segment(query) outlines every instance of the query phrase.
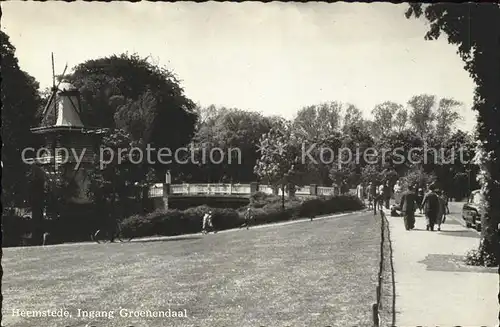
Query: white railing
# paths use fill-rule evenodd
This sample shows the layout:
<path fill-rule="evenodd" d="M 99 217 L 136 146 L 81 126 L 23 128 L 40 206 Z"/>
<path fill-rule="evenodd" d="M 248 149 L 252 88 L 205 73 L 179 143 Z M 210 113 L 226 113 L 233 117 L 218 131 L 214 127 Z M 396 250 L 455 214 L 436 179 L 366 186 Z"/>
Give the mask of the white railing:
<path fill-rule="evenodd" d="M 302 186 L 304 187 L 297 188 L 296 192 L 294 193 L 297 195 L 310 195 L 311 189 L 310 191 L 310 186 Z"/>
<path fill-rule="evenodd" d="M 163 195 L 163 184 L 159 183 L 156 184 L 150 187 L 149 192 L 149 197 L 151 198 L 158 197 L 162 197 Z"/>
<path fill-rule="evenodd" d="M 332 196 L 337 194 L 335 187 L 326 187 L 318 186 L 317 189 L 317 195 L 320 196 Z"/>
<path fill-rule="evenodd" d="M 230 194 L 244 195 L 249 194 L 251 193 L 251 189 L 250 184 L 234 184 L 232 189 L 232 193 Z"/>
<path fill-rule="evenodd" d="M 259 192 L 261 192 L 267 194 L 273 194 L 273 188 L 271 186 L 267 185 L 259 185 Z"/>
<path fill-rule="evenodd" d="M 175 195 L 251 195 L 251 184 L 214 184 L 198 183 L 196 184 L 170 184 L 170 194 Z M 162 197 L 163 195 L 163 183 L 158 183 L 150 187 L 149 194 L 149 198 Z M 336 187 L 325 187 L 317 186 L 317 195 L 322 195 L 326 196 L 333 195 L 337 195 L 338 191 Z M 296 195 L 303 196 L 312 194 L 309 186 L 298 187 L 295 193 Z M 273 194 L 273 187 L 269 185 L 258 185 L 258 191 L 267 194 Z"/>

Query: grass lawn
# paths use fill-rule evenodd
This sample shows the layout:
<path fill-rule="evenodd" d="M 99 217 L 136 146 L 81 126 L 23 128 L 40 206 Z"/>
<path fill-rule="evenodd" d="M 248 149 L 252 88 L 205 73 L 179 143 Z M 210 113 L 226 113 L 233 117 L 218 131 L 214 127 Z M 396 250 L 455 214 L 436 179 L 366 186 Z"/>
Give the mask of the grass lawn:
<path fill-rule="evenodd" d="M 3 327 L 93 326 L 99 327 L 182 326 L 249 326 L 290 327 L 308 326 L 371 326 L 371 305 L 375 302 L 379 251 L 380 217 L 367 213 L 352 213 L 343 217 L 207 235 L 194 235 L 159 241 L 106 244 L 85 244 L 3 249 Z M 135 310 L 186 310 L 188 318 L 123 318 L 119 316 L 120 307 Z M 29 318 L 13 317 L 12 310 L 43 310 L 65 308 L 72 314 L 71 318 Z M 77 309 L 99 311 L 115 311 L 114 318 L 97 318 L 93 319 L 77 317 Z"/>

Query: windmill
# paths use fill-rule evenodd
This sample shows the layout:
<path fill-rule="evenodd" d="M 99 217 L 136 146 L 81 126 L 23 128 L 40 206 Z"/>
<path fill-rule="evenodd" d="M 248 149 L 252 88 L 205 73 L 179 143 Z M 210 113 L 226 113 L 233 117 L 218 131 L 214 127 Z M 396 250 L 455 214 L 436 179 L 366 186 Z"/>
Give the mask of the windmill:
<path fill-rule="evenodd" d="M 78 90 L 69 83 L 63 83 L 63 78 L 68 66 L 67 63 L 56 86 L 56 80 L 54 60 L 54 56 L 52 52 L 52 77 L 53 83 L 50 96 L 46 105 L 42 113 L 42 122 L 47 116 L 52 109 L 57 118 L 54 126 L 66 126 L 83 127 L 79 114 L 80 114 L 80 104 Z"/>
<path fill-rule="evenodd" d="M 84 126 L 80 117 L 81 110 L 80 95 L 79 90 L 61 78 L 56 84 L 56 79 L 53 53 L 52 56 L 52 75 L 53 83 L 50 96 L 42 114 L 42 126 L 32 128 L 31 132 L 40 136 L 46 150 L 37 155 L 36 164 L 46 172 L 47 176 L 61 174 L 66 181 L 75 181 L 79 189 L 77 198 L 74 198 L 70 201 L 81 203 L 89 201 L 84 193 L 87 186 L 86 171 L 92 167 L 94 159 L 94 151 L 106 129 Z M 45 124 L 48 113 L 53 112 L 56 117 L 55 121 Z M 68 65 L 66 65 L 61 76 L 65 75 Z"/>

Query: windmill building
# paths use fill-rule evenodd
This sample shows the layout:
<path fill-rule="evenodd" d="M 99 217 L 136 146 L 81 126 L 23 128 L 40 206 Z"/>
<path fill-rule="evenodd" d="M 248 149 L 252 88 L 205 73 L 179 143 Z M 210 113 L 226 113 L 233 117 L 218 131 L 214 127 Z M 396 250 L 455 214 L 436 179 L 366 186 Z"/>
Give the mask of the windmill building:
<path fill-rule="evenodd" d="M 75 203 L 89 203 L 90 200 L 87 195 L 88 180 L 87 173 L 93 163 L 95 151 L 99 144 L 101 134 L 106 133 L 105 129 L 92 128 L 84 125 L 81 119 L 81 103 L 79 91 L 69 83 L 61 83 L 54 87 L 44 111 L 42 121 L 46 121 L 52 113 L 54 120 L 45 126 L 31 128 L 32 132 L 43 137 L 45 150 L 40 157 L 35 158 L 35 164 L 41 167 L 48 174 L 61 173 L 69 181 L 74 182 L 77 190 L 68 202 Z"/>

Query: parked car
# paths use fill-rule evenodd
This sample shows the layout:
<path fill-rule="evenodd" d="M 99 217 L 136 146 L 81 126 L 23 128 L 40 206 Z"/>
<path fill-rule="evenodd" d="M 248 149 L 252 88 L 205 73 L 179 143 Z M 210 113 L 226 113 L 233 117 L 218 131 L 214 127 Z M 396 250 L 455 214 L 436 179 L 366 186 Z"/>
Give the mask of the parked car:
<path fill-rule="evenodd" d="M 462 217 L 465 222 L 467 227 L 472 227 L 479 231 L 480 231 L 481 227 L 481 217 L 484 213 L 483 205 L 485 200 L 483 196 L 480 192 L 480 190 L 475 190 L 471 192 L 471 193 L 468 199 L 467 203 L 464 204 L 462 210 Z"/>

